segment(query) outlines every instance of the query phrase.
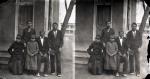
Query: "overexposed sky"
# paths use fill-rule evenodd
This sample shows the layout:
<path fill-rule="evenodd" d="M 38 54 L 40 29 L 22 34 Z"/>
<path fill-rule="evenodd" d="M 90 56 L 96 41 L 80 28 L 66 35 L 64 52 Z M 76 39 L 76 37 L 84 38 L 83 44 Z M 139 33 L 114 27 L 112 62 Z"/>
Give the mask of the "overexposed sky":
<path fill-rule="evenodd" d="M 59 13 L 59 23 L 63 23 L 65 15 L 66 15 L 65 2 L 65 0 L 60 0 L 60 4 L 59 8 L 60 6 Z M 70 18 L 69 23 L 75 23 L 75 7 L 74 7 Z M 67 3 L 68 8 L 71 0 L 66 0 L 67 2 Z"/>

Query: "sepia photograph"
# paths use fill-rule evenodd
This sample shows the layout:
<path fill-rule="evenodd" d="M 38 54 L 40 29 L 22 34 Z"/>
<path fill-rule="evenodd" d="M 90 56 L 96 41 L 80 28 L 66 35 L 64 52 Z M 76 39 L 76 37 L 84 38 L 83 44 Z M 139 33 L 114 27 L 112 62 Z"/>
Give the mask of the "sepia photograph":
<path fill-rule="evenodd" d="M 150 61 L 149 63 L 150 55 L 150 0 L 0 0 L 0 65 L 0 79 L 150 79 Z"/>
<path fill-rule="evenodd" d="M 149 70 L 149 57 L 148 52 L 149 34 L 149 21 L 150 23 L 149 16 L 150 12 L 149 5 L 149 0 L 76 0 L 76 21 L 75 42 L 75 79 L 145 79 L 146 75 L 150 73 Z M 146 79 L 150 79 L 150 76 L 149 78 Z"/>
<path fill-rule="evenodd" d="M 1 0 L 0 5 L 0 79 L 73 79 L 73 57 L 74 43 L 75 23 L 75 11 L 74 2 L 71 2 L 71 0 Z M 70 14 L 68 14 L 68 11 L 70 3 L 74 3 L 70 11 Z"/>

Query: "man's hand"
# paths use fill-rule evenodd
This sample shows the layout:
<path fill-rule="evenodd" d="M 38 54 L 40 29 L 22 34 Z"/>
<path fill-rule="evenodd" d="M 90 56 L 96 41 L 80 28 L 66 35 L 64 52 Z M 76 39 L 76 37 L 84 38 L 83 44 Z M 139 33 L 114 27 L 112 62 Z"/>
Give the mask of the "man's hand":
<path fill-rule="evenodd" d="M 105 48 L 106 45 L 103 41 L 103 45 Z"/>
<path fill-rule="evenodd" d="M 47 57 L 47 54 L 45 54 L 42 56 Z"/>
<path fill-rule="evenodd" d="M 40 55 L 43 56 L 43 53 L 41 52 L 40 51 Z"/>
<path fill-rule="evenodd" d="M 21 51 L 24 52 L 24 50 Z"/>
<path fill-rule="evenodd" d="M 123 56 L 124 57 L 127 55 L 124 53 Z"/>
<path fill-rule="evenodd" d="M 12 49 L 12 52 L 14 52 L 14 49 Z"/>
<path fill-rule="evenodd" d="M 59 48 L 59 51 L 62 51 L 62 48 Z"/>

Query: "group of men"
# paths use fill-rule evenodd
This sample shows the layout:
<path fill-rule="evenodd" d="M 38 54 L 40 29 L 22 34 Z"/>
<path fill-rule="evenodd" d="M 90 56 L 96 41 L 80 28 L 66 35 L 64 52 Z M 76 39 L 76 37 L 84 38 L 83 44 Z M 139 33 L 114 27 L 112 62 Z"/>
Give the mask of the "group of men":
<path fill-rule="evenodd" d="M 124 37 L 125 35 L 123 31 L 119 31 L 119 35 L 116 40 L 116 41 L 118 45 L 119 56 L 117 60 L 119 60 L 118 63 L 118 67 L 119 67 L 122 62 L 123 64 L 123 73 L 125 73 L 124 76 L 128 76 L 126 75 L 128 71 L 129 68 L 129 73 L 132 74 L 136 74 L 136 76 L 140 76 L 140 54 L 139 49 L 142 45 L 142 35 L 138 29 L 137 31 L 137 25 L 136 23 L 132 23 L 131 27 L 133 28 L 126 34 L 126 37 Z M 115 34 L 114 30 L 111 27 L 111 22 L 109 21 L 107 22 L 107 26 L 106 28 L 102 30 L 101 40 L 104 42 L 104 47 L 105 45 L 109 40 L 109 37 L 113 34 Z M 118 72 L 116 75 L 117 76 L 119 76 Z M 116 68 L 118 69 L 120 68 Z M 118 71 L 119 73 L 119 70 Z"/>
<path fill-rule="evenodd" d="M 60 77 L 61 75 L 61 55 L 60 51 L 63 45 L 63 36 L 61 31 L 59 30 L 58 29 L 58 25 L 57 23 L 53 23 L 53 29 L 48 33 L 48 37 L 45 37 L 45 33 L 44 31 L 40 31 L 40 38 L 39 36 L 36 40 L 38 44 L 39 49 L 38 62 L 38 71 L 37 76 L 40 76 L 40 71 L 42 63 L 44 63 L 44 72 L 42 73 L 45 73 L 45 76 L 49 76 L 47 74 L 50 66 L 50 68 L 51 74 L 55 74 L 55 70 L 56 71 L 56 75 Z M 23 30 L 22 39 L 24 41 L 25 47 L 27 43 L 31 38 L 31 36 L 36 34 L 35 30 L 32 27 L 32 22 L 30 21 L 26 24 L 28 24 L 27 28 L 26 28 Z M 51 64 L 51 66 L 48 65 Z"/>

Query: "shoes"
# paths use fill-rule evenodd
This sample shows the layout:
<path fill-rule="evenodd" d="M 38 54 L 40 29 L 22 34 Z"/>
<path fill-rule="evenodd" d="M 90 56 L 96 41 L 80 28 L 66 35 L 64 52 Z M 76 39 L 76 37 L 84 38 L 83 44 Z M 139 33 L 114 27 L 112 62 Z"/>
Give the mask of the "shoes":
<path fill-rule="evenodd" d="M 55 73 L 51 73 L 51 75 L 55 75 Z"/>
<path fill-rule="evenodd" d="M 47 77 L 49 75 L 45 74 L 44 73 L 44 77 Z"/>
<path fill-rule="evenodd" d="M 36 73 L 38 74 L 35 76 L 40 77 L 40 73 Z"/>
<path fill-rule="evenodd" d="M 116 77 L 119 77 L 119 73 L 116 73 Z"/>
<path fill-rule="evenodd" d="M 136 74 L 137 77 L 140 77 L 140 74 Z"/>
<path fill-rule="evenodd" d="M 56 76 L 60 77 L 63 75 L 59 74 Z"/>
<path fill-rule="evenodd" d="M 124 77 L 128 76 L 126 75 L 128 74 L 123 74 Z"/>
<path fill-rule="evenodd" d="M 131 73 L 129 74 L 134 75 L 136 73 Z"/>

